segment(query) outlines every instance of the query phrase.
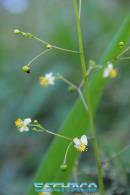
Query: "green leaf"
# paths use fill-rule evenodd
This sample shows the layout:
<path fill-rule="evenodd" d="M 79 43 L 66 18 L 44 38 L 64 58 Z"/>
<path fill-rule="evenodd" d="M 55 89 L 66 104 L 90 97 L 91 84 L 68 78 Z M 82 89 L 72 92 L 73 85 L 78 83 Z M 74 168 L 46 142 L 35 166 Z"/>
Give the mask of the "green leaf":
<path fill-rule="evenodd" d="M 67 182 L 72 171 L 73 166 L 75 161 L 78 157 L 79 153 L 72 147 L 70 149 L 67 159 L 68 164 L 68 168 L 67 171 L 63 172 L 60 169 L 60 165 L 61 165 L 63 161 L 66 148 L 69 143 L 65 140 L 60 138 L 55 138 L 52 143 L 43 159 L 43 160 L 38 170 L 34 179 L 34 182 L 59 182 L 57 181 L 63 182 Z M 65 121 L 58 133 L 72 138 L 86 133 L 86 129 L 90 126 L 87 125 L 89 124 L 88 117 L 80 100 L 78 100 L 74 106 L 71 112 L 68 117 Z M 111 43 L 107 50 L 103 56 L 99 63 L 103 65 L 104 64 L 108 61 L 115 59 L 116 54 L 121 52 L 118 47 L 118 44 L 121 40 L 128 44 L 128 40 L 130 36 L 130 16 L 128 16 L 125 20 L 123 24 Z M 90 89 L 93 106 L 93 111 L 95 111 L 98 104 L 104 88 L 107 82 L 102 78 L 102 70 L 97 73 L 94 76 L 91 80 L 90 85 Z M 34 188 L 32 185 L 31 188 L 29 192 L 29 195 L 34 195 Z"/>

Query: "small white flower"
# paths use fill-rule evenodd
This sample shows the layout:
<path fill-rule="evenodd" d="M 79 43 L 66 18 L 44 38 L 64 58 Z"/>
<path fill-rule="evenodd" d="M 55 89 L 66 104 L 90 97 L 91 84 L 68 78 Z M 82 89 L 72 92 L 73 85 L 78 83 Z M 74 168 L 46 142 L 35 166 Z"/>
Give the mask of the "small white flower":
<path fill-rule="evenodd" d="M 77 150 L 81 152 L 86 151 L 87 151 L 87 147 L 88 143 L 87 136 L 86 135 L 82 135 L 80 139 L 76 137 L 76 138 L 73 139 L 74 145 L 75 143 L 74 147 L 78 149 Z"/>
<path fill-rule="evenodd" d="M 19 118 L 19 119 L 16 120 L 15 123 L 16 126 L 20 132 L 27 131 L 29 131 L 29 127 L 27 126 L 31 123 L 31 119 L 29 118 L 27 118 L 23 120 Z"/>
<path fill-rule="evenodd" d="M 107 67 L 104 69 L 103 76 L 105 78 L 110 77 L 111 78 L 115 78 L 117 75 L 117 70 L 113 68 L 113 64 L 111 63 L 109 63 Z"/>
<path fill-rule="evenodd" d="M 41 76 L 39 79 L 40 85 L 44 87 L 50 85 L 54 85 L 55 83 L 55 79 L 56 79 L 52 72 L 48 73 L 46 73 L 45 76 Z"/>
<path fill-rule="evenodd" d="M 55 79 L 55 75 L 54 77 L 52 72 L 49 73 L 45 74 L 45 78 L 48 80 L 48 84 L 52 85 L 56 84 L 54 83 Z"/>
<path fill-rule="evenodd" d="M 109 64 L 108 65 L 105 69 L 103 73 L 103 77 L 106 78 L 108 77 L 113 68 L 113 64 L 111 63 Z"/>

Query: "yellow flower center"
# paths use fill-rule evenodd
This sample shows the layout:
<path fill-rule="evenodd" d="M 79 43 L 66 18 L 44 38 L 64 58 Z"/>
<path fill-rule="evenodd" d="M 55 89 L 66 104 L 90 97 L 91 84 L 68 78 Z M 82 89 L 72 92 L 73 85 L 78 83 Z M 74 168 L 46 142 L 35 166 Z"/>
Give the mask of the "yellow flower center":
<path fill-rule="evenodd" d="M 16 127 L 19 128 L 23 126 L 23 122 L 19 117 L 15 122 Z"/>
<path fill-rule="evenodd" d="M 81 142 L 79 148 L 78 146 L 78 151 L 82 152 L 87 151 L 86 145 L 82 143 Z"/>
<path fill-rule="evenodd" d="M 110 73 L 110 78 L 112 78 L 112 79 L 117 77 L 117 73 L 118 74 L 116 69 L 112 69 Z"/>
<path fill-rule="evenodd" d="M 44 87 L 45 86 L 47 86 L 49 82 L 47 81 L 49 80 L 44 77 L 40 77 L 39 79 L 40 85 Z"/>
<path fill-rule="evenodd" d="M 43 192 L 39 192 L 38 195 L 44 195 L 44 193 Z"/>

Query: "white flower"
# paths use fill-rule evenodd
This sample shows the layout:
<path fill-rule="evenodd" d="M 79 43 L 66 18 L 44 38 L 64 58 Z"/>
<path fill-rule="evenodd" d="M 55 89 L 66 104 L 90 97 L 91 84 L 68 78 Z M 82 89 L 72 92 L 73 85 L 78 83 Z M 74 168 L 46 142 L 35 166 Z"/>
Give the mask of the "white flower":
<path fill-rule="evenodd" d="M 80 139 L 76 137 L 76 138 L 73 139 L 74 145 L 75 143 L 74 147 L 78 149 L 77 150 L 81 152 L 86 151 L 87 151 L 87 147 L 88 143 L 87 136 L 86 135 L 82 135 Z"/>
<path fill-rule="evenodd" d="M 54 85 L 55 83 L 55 77 L 51 71 L 50 73 L 46 73 L 45 76 L 41 76 L 39 79 L 40 85 L 43 86 Z"/>
<path fill-rule="evenodd" d="M 105 69 L 103 73 L 103 77 L 105 78 L 110 77 L 111 78 L 115 78 L 117 75 L 117 70 L 113 68 L 113 64 L 111 63 L 109 63 L 107 67 Z"/>
<path fill-rule="evenodd" d="M 16 128 L 17 127 L 20 132 L 27 131 L 29 131 L 29 127 L 27 126 L 31 123 L 31 119 L 29 118 L 27 118 L 23 120 L 19 118 L 15 121 Z"/>
<path fill-rule="evenodd" d="M 54 85 L 55 77 L 55 75 L 54 77 L 52 72 L 45 74 L 45 78 L 48 80 L 48 84 L 53 85 Z"/>

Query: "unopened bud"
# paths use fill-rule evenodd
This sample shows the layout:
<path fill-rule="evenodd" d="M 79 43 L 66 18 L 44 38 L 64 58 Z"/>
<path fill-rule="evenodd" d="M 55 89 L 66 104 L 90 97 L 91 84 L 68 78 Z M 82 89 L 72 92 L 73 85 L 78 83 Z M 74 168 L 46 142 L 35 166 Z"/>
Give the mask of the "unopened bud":
<path fill-rule="evenodd" d="M 92 60 L 89 60 L 89 64 L 91 68 L 94 68 L 96 64 L 96 62 Z"/>
<path fill-rule="evenodd" d="M 21 31 L 19 29 L 15 29 L 14 32 L 16 34 L 21 34 Z"/>
<path fill-rule="evenodd" d="M 69 86 L 68 89 L 68 91 L 72 93 L 76 91 L 76 87 L 72 86 Z"/>
<path fill-rule="evenodd" d="M 119 43 L 119 47 L 121 50 L 124 46 L 126 44 L 122 41 L 120 42 Z"/>
<path fill-rule="evenodd" d="M 48 44 L 46 46 L 47 49 L 51 49 L 52 47 L 52 45 Z"/>
<path fill-rule="evenodd" d="M 27 38 L 32 38 L 34 36 L 30 33 L 24 33 L 24 35 L 23 36 Z"/>
<path fill-rule="evenodd" d="M 26 73 L 30 73 L 30 67 L 26 65 L 22 67 L 22 70 Z"/>
<path fill-rule="evenodd" d="M 60 167 L 60 168 L 62 171 L 66 171 L 67 169 L 67 165 L 66 164 L 62 164 Z"/>
<path fill-rule="evenodd" d="M 38 123 L 38 120 L 34 120 L 34 123 Z"/>

